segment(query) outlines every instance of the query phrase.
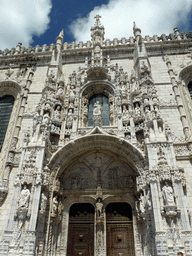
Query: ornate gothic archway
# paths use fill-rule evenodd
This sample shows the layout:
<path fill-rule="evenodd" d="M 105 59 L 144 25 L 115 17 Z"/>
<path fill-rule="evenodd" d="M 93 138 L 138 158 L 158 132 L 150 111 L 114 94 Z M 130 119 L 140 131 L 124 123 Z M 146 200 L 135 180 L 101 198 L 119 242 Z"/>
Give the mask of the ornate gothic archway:
<path fill-rule="evenodd" d="M 92 203 L 95 207 L 95 226 L 94 230 L 95 235 L 94 246 L 95 255 L 103 255 L 106 251 L 106 218 L 105 211 L 107 204 L 114 202 L 126 202 L 130 204 L 133 210 L 133 223 L 136 223 L 135 212 L 135 197 L 137 193 L 136 182 L 137 177 L 141 175 L 144 169 L 145 160 L 143 154 L 136 148 L 125 140 L 121 140 L 117 137 L 104 134 L 101 128 L 95 127 L 89 135 L 80 138 L 68 144 L 58 151 L 52 158 L 48 166 L 51 172 L 50 179 L 50 187 L 52 187 L 50 198 L 50 220 L 48 224 L 47 237 L 48 248 L 62 248 L 64 255 L 67 255 L 69 212 L 70 207 L 75 203 Z M 50 240 L 53 244 L 48 244 Z M 60 237 L 59 240 L 55 236 Z M 52 235 L 55 238 L 51 239 Z"/>

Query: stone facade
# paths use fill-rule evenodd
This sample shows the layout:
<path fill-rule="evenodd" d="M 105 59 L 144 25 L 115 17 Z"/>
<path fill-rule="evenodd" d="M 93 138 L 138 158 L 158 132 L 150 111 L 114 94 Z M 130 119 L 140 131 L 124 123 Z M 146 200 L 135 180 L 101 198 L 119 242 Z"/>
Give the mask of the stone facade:
<path fill-rule="evenodd" d="M 15 100 L 0 155 L 1 178 L 0 183 L 0 255 L 93 255 L 97 256 L 112 255 L 158 256 L 165 255 L 176 255 L 179 250 L 187 256 L 192 256 L 192 136 L 192 103 L 188 86 L 192 79 L 192 34 L 180 33 L 175 27 L 173 35 L 149 36 L 142 37 L 140 29 L 134 24 L 133 31 L 134 36 L 127 39 L 104 40 L 104 28 L 100 22 L 100 17 L 96 16 L 95 24 L 91 29 L 91 40 L 86 43 L 63 43 L 64 35 L 62 30 L 56 40 L 56 44 L 24 48 L 20 42 L 14 49 L 0 51 L 0 97 L 11 95 Z M 74 204 L 77 210 L 77 216 L 72 213 Z M 88 232 L 84 223 L 91 225 Z M 77 243 L 72 240 L 77 238 Z"/>

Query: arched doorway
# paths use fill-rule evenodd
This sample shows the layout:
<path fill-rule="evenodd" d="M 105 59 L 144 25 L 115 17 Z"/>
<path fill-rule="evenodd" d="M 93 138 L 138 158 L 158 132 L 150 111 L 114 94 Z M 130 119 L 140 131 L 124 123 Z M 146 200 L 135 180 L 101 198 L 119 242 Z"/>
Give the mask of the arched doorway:
<path fill-rule="evenodd" d="M 111 203 L 107 205 L 106 210 L 106 218 L 107 240 L 107 256 L 135 256 L 134 243 L 133 229 L 132 216 L 132 210 L 130 205 L 126 203 Z"/>
<path fill-rule="evenodd" d="M 69 216 L 68 240 L 67 249 L 67 256 L 90 256 L 94 255 L 94 206 L 89 203 L 76 203 L 78 204 L 73 204 L 70 209 Z"/>
<path fill-rule="evenodd" d="M 112 202 L 127 202 L 134 208 L 137 193 L 136 180 L 143 167 L 143 155 L 131 145 L 125 141 L 121 141 L 114 136 L 109 136 L 102 133 L 102 129 L 93 129 L 93 133 L 74 141 L 74 143 L 69 143 L 57 153 L 57 157 L 54 156 L 48 167 L 53 169 L 57 166 L 56 172 L 51 173 L 52 177 L 55 177 L 55 184 L 60 184 L 54 189 L 59 189 L 59 193 L 63 196 L 64 208 L 62 224 L 61 245 L 58 246 L 58 251 L 63 251 L 65 255 L 77 255 L 78 249 L 81 255 L 107 255 L 106 228 L 106 205 Z M 94 214 L 94 221 L 90 221 L 90 227 L 87 233 L 91 232 L 92 237 L 91 248 L 92 254 L 85 254 L 90 252 L 86 252 L 85 247 L 88 245 L 81 238 L 84 234 L 81 229 L 83 222 L 78 217 L 78 212 L 82 213 L 79 216 L 83 216 L 85 210 L 79 211 L 85 203 L 90 203 L 96 207 L 97 199 L 100 198 L 103 205 L 100 210 L 101 214 Z M 132 226 L 132 217 L 128 216 L 130 218 L 123 223 L 120 222 L 120 227 L 125 224 L 128 225 L 129 220 Z M 76 215 L 72 214 L 75 203 L 77 207 L 75 211 Z M 133 218 L 134 226 L 137 221 Z M 93 240 L 93 234 L 95 237 Z M 130 206 L 128 205 L 130 211 Z"/>

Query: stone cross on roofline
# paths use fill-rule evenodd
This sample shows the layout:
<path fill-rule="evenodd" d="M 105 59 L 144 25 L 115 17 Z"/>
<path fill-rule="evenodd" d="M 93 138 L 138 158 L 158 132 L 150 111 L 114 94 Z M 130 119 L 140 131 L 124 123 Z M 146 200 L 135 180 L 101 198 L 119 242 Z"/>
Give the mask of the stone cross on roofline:
<path fill-rule="evenodd" d="M 100 15 L 96 15 L 94 18 L 96 19 L 95 24 L 95 26 L 100 26 L 101 25 L 100 20 L 101 16 Z"/>

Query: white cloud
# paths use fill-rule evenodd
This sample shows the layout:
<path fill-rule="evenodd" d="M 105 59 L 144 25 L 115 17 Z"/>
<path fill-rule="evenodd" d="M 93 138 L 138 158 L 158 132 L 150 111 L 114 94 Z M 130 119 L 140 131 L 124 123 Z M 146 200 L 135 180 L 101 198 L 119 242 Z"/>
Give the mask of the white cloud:
<path fill-rule="evenodd" d="M 18 42 L 22 42 L 23 45 L 27 47 L 32 41 L 32 36 L 35 35 L 39 36 L 45 32 L 48 27 L 50 20 L 48 16 L 50 12 L 52 7 L 51 0 L 0 0 L 0 49 L 3 50 L 7 47 L 9 49 L 16 46 Z"/>
<path fill-rule="evenodd" d="M 189 16 L 192 10 L 192 0 L 123 0 L 110 0 L 108 4 L 95 7 L 85 18 L 80 18 L 76 20 L 71 24 L 70 29 L 74 36 L 76 41 L 84 41 L 90 40 L 90 29 L 94 22 L 94 16 L 98 14 L 102 16 L 101 22 L 105 29 L 105 39 L 109 38 L 109 39 L 126 37 L 133 36 L 133 22 L 135 21 L 137 25 L 142 31 L 142 36 L 148 35 L 152 36 L 156 33 L 159 37 L 163 33 L 168 35 L 173 32 L 173 27 L 181 26 L 188 30 L 189 22 Z"/>

